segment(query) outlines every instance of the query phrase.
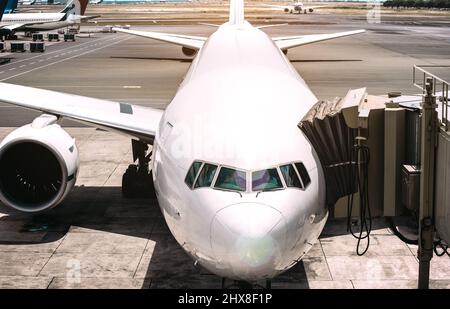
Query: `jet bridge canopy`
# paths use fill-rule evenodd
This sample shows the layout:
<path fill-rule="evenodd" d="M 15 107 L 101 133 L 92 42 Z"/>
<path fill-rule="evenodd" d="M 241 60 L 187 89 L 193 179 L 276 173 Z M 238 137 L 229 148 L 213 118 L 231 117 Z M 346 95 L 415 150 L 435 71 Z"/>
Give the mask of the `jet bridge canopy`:
<path fill-rule="evenodd" d="M 324 171 L 327 189 L 326 196 L 326 202 L 329 207 L 333 207 L 338 200 L 340 198 L 357 192 L 356 184 L 352 179 L 353 170 L 356 166 L 352 160 L 352 151 L 357 133 L 357 128 L 348 126 L 342 108 L 349 109 L 349 113 L 358 113 L 358 107 L 366 95 L 365 88 L 350 91 L 344 98 L 336 98 L 331 101 L 320 101 L 313 106 L 300 122 L 298 125 L 310 141 L 315 149 L 320 160 Z"/>

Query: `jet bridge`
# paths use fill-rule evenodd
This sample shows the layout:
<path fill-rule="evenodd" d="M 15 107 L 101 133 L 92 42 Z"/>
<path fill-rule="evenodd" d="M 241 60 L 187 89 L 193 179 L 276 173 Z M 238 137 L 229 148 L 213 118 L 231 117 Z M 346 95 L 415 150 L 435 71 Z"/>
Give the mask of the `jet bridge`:
<path fill-rule="evenodd" d="M 415 95 L 403 95 L 399 92 L 380 96 L 369 95 L 365 88 L 350 90 L 344 98 L 318 102 L 299 123 L 299 127 L 311 142 L 321 162 L 324 171 L 327 187 L 326 200 L 332 217 L 359 216 L 361 227 L 368 216 L 393 218 L 400 215 L 410 215 L 418 221 L 417 240 L 412 240 L 419 244 L 419 288 L 428 288 L 429 263 L 433 255 L 433 250 L 438 256 L 449 255 L 448 246 L 450 242 L 450 165 L 450 128 L 448 116 L 449 92 L 449 82 L 430 71 L 434 69 L 446 69 L 450 73 L 449 66 L 413 66 L 413 83 L 423 93 Z M 361 205 L 358 209 L 349 209 L 347 202 L 356 193 L 354 203 Z M 394 223 L 393 228 L 401 239 L 410 241 L 397 230 Z M 356 150 L 370 149 L 370 156 Z M 365 232 L 370 233 L 370 228 Z"/>
<path fill-rule="evenodd" d="M 341 209 L 345 203 L 342 198 L 358 192 L 356 177 L 359 155 L 357 150 L 363 145 L 371 149 L 371 161 L 367 166 L 369 174 L 377 177 L 369 179 L 369 198 L 375 206 L 375 215 L 382 215 L 383 202 L 378 193 L 383 190 L 382 174 L 383 168 L 379 169 L 383 164 L 383 147 L 382 143 L 384 138 L 380 132 L 384 132 L 384 119 L 385 99 L 368 95 L 365 88 L 349 90 L 344 98 L 336 98 L 331 101 L 320 101 L 303 117 L 298 126 L 309 139 L 317 153 L 323 167 L 326 181 L 327 189 L 326 201 L 331 213 L 337 217 L 345 215 Z"/>

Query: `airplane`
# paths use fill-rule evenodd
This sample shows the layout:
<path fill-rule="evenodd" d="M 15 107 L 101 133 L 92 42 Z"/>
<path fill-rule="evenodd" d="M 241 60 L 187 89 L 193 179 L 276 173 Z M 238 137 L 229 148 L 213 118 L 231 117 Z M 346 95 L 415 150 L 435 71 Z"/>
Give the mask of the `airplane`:
<path fill-rule="evenodd" d="M 321 8 L 326 6 L 305 6 L 302 2 L 296 1 L 295 3 L 295 0 L 292 4 L 284 5 L 286 6 L 272 5 L 265 5 L 267 6 L 275 8 L 280 9 L 287 13 L 297 13 L 299 14 L 304 13 L 306 14 L 307 12 L 311 13 L 317 8 Z"/>
<path fill-rule="evenodd" d="M 5 83 L 0 83 L 0 101 L 44 113 L 32 122 L 11 132 L 0 144 L 0 200 L 4 205 L 26 213 L 35 213 L 51 209 L 61 203 L 74 186 L 79 168 L 78 150 L 75 141 L 58 123 L 63 117 L 130 137 L 134 162 L 123 175 L 122 192 L 125 197 L 141 196 L 153 189 L 167 225 L 180 246 L 200 265 L 218 276 L 246 282 L 267 281 L 297 264 L 318 239 L 328 217 L 325 201 L 325 184 L 324 173 L 316 152 L 297 124 L 318 100 L 285 55 L 287 50 L 295 47 L 365 32 L 361 30 L 325 34 L 271 37 L 244 19 L 244 0 L 230 0 L 229 20 L 208 37 L 131 30 L 114 28 L 119 32 L 179 45 L 185 54 L 195 56 L 187 73 L 170 104 L 164 110 Z"/>
<path fill-rule="evenodd" d="M 10 32 L 11 34 L 22 31 L 27 32 L 45 31 L 57 29 L 80 23 L 83 20 L 91 19 L 98 16 L 83 16 L 88 2 L 88 0 L 70 0 L 62 11 L 58 13 L 16 13 L 4 15 L 2 20 L 0 23 L 0 28 L 5 32 Z"/>

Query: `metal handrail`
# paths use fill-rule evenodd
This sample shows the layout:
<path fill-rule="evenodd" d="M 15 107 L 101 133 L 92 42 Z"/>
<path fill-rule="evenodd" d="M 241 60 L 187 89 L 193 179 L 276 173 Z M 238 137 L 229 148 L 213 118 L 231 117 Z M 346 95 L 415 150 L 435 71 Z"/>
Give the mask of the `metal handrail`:
<path fill-rule="evenodd" d="M 445 131 L 448 132 L 449 130 L 448 112 L 449 98 L 449 86 L 450 82 L 443 79 L 429 72 L 424 68 L 450 68 L 450 65 L 414 65 L 413 70 L 413 85 L 421 90 L 424 95 L 426 91 L 425 87 L 427 78 L 430 77 L 432 78 L 433 86 L 433 94 L 436 95 L 437 86 L 442 86 L 442 92 L 440 98 L 442 102 L 442 121 L 441 126 L 445 127 Z M 416 78 L 420 73 L 422 78 L 422 83 L 419 83 Z"/>

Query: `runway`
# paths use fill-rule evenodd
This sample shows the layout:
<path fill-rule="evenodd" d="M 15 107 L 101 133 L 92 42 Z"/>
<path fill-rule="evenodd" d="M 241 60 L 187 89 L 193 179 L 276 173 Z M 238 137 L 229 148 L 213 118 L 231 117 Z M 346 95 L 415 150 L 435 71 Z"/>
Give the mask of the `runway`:
<path fill-rule="evenodd" d="M 124 137 L 82 126 L 70 121 L 63 121 L 68 131 L 77 141 L 81 157 L 81 168 L 75 189 L 61 206 L 46 213 L 32 216 L 17 213 L 0 205 L 0 287 L 37 288 L 157 288 L 165 287 L 202 288 L 220 288 L 221 279 L 196 266 L 172 237 L 163 220 L 156 199 L 128 200 L 121 197 L 121 177 L 131 160 L 130 141 Z M 395 18 L 388 16 L 379 24 L 368 24 L 363 15 L 311 14 L 303 16 L 278 14 L 270 22 L 287 20 L 291 24 L 265 30 L 271 37 L 368 29 L 365 34 L 300 47 L 289 51 L 288 57 L 319 99 L 343 96 L 351 88 L 367 87 L 369 94 L 384 94 L 390 91 L 418 93 L 412 84 L 412 65 L 417 64 L 433 64 L 450 65 L 450 26 L 440 17 L 424 19 L 412 17 Z M 181 48 L 161 42 L 114 33 L 96 33 L 75 42 L 60 42 L 49 46 L 43 54 L 26 53 L 14 54 L 11 62 L 0 66 L 0 81 L 164 109 L 170 102 L 189 67 L 191 59 L 182 54 Z M 273 281 L 272 288 L 415 288 L 417 275 L 417 246 L 406 245 L 394 236 L 380 218 L 376 220 L 373 242 L 367 255 L 358 258 L 355 253 L 356 242 L 345 230 L 345 222 L 337 219 L 328 223 L 319 241 L 298 265 Z M 38 113 L 0 103 L 0 139 L 16 127 L 29 123 Z M 190 21 L 185 25 L 133 25 L 132 29 L 207 36 L 216 29 Z M 432 288 L 450 288 L 450 263 L 448 259 L 435 257 L 432 261 L 431 284 Z M 96 31 L 102 28 L 89 25 L 81 30 Z"/>

